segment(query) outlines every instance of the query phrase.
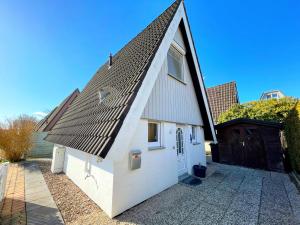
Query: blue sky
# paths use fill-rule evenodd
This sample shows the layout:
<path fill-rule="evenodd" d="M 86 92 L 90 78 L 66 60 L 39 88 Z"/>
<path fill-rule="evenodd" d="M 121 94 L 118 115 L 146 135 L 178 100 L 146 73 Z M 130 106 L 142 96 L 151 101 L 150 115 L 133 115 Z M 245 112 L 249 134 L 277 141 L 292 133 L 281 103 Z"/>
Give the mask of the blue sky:
<path fill-rule="evenodd" d="M 93 75 L 96 70 L 106 61 L 110 52 L 115 53 L 173 2 L 171 0 L 107 1 L 77 1 L 73 0 L 59 1 L 44 1 L 36 0 L 28 1 L 0 0 L 0 120 L 18 115 L 22 113 L 31 114 L 38 112 L 49 111 L 59 103 L 77 87 L 81 90 Z M 248 1 L 236 0 L 225 1 L 221 0 L 212 1 L 202 0 L 185 0 L 188 15 L 206 86 L 208 87 L 234 80 L 237 81 L 239 95 L 241 102 L 245 102 L 258 99 L 263 91 L 273 89 L 280 89 L 287 95 L 300 97 L 300 1 L 296 0 L 261 1 L 257 0 Z"/>

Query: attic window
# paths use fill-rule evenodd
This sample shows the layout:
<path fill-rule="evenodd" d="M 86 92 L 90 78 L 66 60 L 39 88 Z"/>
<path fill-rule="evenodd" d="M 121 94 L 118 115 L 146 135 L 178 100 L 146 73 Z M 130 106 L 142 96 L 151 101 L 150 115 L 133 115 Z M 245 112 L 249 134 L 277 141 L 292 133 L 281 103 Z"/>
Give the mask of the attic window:
<path fill-rule="evenodd" d="M 167 60 L 168 62 L 168 74 L 177 79 L 177 80 L 184 81 L 183 70 L 183 56 L 175 47 L 171 46 L 168 52 Z"/>
<path fill-rule="evenodd" d="M 102 89 L 98 92 L 99 96 L 99 100 L 101 104 L 106 98 L 106 97 L 110 95 L 110 92 L 107 90 Z"/>

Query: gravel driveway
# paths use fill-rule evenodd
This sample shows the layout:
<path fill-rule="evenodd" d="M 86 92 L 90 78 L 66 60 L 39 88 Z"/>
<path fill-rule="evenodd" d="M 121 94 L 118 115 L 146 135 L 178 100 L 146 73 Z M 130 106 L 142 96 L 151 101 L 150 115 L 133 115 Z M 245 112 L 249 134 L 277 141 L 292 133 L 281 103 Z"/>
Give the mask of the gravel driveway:
<path fill-rule="evenodd" d="M 198 186 L 193 187 L 182 184 L 178 184 L 166 190 L 146 201 L 122 214 L 114 219 L 110 219 L 90 200 L 64 175 L 54 175 L 49 172 L 50 162 L 40 164 L 40 166 L 50 190 L 67 224 L 151 224 L 155 225 L 166 224 L 172 225 L 181 224 L 187 225 L 200 224 L 234 224 L 238 225 L 249 224 L 257 224 L 261 225 L 270 224 L 291 225 L 300 224 L 300 195 L 296 188 L 287 175 L 279 173 L 257 170 L 218 164 L 211 164 L 209 168 L 215 171 Z M 53 184 L 63 186 L 60 188 L 53 188 Z M 68 200 L 68 204 L 63 202 Z"/>

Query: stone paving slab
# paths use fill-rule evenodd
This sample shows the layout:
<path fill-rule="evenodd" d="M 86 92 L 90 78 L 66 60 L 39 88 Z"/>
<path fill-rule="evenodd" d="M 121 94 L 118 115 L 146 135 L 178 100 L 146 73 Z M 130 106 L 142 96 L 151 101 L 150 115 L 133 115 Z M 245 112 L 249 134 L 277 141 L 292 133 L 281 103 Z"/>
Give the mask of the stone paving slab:
<path fill-rule="evenodd" d="M 27 221 L 27 225 L 51 224 L 55 225 L 64 224 L 63 220 L 59 211 L 56 205 L 46 184 L 42 174 L 38 166 L 33 163 L 27 162 L 24 164 L 25 168 L 25 195 L 26 205 Z"/>
<path fill-rule="evenodd" d="M 218 224 L 225 225 L 256 225 L 257 223 L 258 216 L 258 212 L 256 213 L 252 211 L 248 212 L 242 211 L 228 210 L 230 211 L 227 211 L 222 219 Z"/>
<path fill-rule="evenodd" d="M 22 164 L 16 163 L 10 163 L 9 166 L 6 186 L 5 197 L 2 204 L 0 212 L 0 224 L 5 225 L 9 225 L 13 224 L 24 225 L 26 224 L 25 201 L 24 196 L 25 191 L 24 186 L 24 168 Z"/>
<path fill-rule="evenodd" d="M 290 217 L 284 217 L 276 218 L 264 215 L 265 214 L 261 214 L 260 216 L 258 225 L 299 225 L 299 222 L 294 219 L 296 218 Z"/>
<path fill-rule="evenodd" d="M 214 224 L 218 224 L 221 220 L 224 215 L 226 211 L 226 209 L 221 209 L 215 206 L 205 202 L 200 202 L 197 208 L 193 210 L 193 212 L 189 215 L 187 216 L 185 220 L 182 224 L 185 225 L 197 225 L 202 223 L 203 224 L 209 224 L 213 225 Z"/>

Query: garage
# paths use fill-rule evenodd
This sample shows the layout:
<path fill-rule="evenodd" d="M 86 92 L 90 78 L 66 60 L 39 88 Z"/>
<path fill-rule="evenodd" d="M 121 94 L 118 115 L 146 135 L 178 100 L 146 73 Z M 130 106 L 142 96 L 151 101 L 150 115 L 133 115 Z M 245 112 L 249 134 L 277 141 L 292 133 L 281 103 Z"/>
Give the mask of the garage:
<path fill-rule="evenodd" d="M 283 172 L 284 170 L 284 151 L 282 145 L 282 132 L 283 126 L 279 123 L 258 120 L 246 119 L 235 119 L 215 126 L 217 133 L 218 144 L 212 148 L 213 160 L 222 163 L 227 164 L 274 171 Z"/>

